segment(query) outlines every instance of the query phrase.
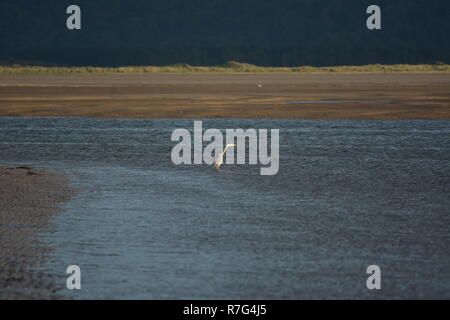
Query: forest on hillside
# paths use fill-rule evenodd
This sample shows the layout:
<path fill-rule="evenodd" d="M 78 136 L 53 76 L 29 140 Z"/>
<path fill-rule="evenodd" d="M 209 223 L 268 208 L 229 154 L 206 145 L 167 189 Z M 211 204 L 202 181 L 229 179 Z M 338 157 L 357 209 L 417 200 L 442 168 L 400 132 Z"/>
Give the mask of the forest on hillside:
<path fill-rule="evenodd" d="M 0 64 L 27 63 L 70 66 L 88 65 L 95 66 L 164 65 L 180 63 L 195 65 L 219 65 L 231 60 L 266 66 L 296 66 L 307 65 L 318 66 L 380 64 L 416 64 L 441 62 L 450 63 L 450 0 L 233 0 L 0 0 Z M 366 26 L 366 8 L 372 4 L 380 5 L 382 12 L 382 30 L 368 30 Z M 81 7 L 82 29 L 75 31 L 66 29 L 66 8 L 73 3 Z"/>

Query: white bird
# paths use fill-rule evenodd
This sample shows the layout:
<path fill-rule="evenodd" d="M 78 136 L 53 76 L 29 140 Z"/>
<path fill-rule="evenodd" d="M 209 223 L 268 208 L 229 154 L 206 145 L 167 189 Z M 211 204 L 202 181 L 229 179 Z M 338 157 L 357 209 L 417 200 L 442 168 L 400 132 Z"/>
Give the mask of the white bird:
<path fill-rule="evenodd" d="M 214 161 L 213 166 L 215 170 L 219 170 L 220 166 L 223 164 L 223 157 L 229 147 L 234 147 L 237 145 L 235 144 L 229 144 L 225 147 L 224 151 L 219 154 Z"/>

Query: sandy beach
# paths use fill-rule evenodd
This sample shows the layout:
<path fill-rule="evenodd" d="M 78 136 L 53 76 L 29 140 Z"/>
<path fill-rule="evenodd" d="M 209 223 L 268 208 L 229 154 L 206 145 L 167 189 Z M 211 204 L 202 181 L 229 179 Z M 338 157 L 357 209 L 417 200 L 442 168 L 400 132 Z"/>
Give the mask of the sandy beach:
<path fill-rule="evenodd" d="M 116 117 L 137 118 L 287 118 L 312 119 L 450 119 L 450 74 L 335 74 L 159 74 L 137 75 L 0 75 L 0 116 L 83 116 L 112 118 Z M 300 101 L 303 103 L 290 103 L 290 101 Z"/>
<path fill-rule="evenodd" d="M 44 261 L 49 252 L 57 249 L 41 243 L 37 237 L 39 233 L 47 231 L 51 228 L 51 220 L 53 215 L 61 211 L 59 206 L 69 199 L 73 191 L 69 186 L 67 178 L 61 175 L 50 173 L 45 170 L 36 170 L 25 167 L 11 168 L 0 166 L 0 289 L 0 299 L 46 299 L 55 298 L 52 294 L 58 289 L 53 277 L 32 269 Z"/>

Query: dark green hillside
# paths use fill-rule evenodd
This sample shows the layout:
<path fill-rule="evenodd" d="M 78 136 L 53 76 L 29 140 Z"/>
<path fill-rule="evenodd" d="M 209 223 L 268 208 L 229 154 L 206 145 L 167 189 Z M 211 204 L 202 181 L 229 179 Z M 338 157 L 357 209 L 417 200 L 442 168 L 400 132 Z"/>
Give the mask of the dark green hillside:
<path fill-rule="evenodd" d="M 330 65 L 395 64 L 425 64 L 438 62 L 450 63 L 450 2 L 446 0 L 291 0 L 69 0 L 0 0 L 0 59 L 2 63 L 29 63 L 65 65 L 119 66 L 124 65 L 166 65 L 178 63 L 187 63 L 193 65 L 219 65 L 231 60 L 265 66 Z M 70 31 L 66 29 L 66 7 L 71 4 L 78 4 L 82 10 L 82 31 Z M 371 4 L 378 4 L 382 9 L 382 30 L 370 31 L 366 28 L 366 7 Z"/>

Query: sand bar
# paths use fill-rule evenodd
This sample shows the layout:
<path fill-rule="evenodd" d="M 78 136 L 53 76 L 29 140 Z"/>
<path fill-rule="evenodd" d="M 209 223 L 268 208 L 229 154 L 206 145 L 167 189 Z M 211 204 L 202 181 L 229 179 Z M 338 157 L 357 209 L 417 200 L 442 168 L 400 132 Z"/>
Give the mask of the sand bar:
<path fill-rule="evenodd" d="M 39 233 L 47 231 L 52 227 L 51 220 L 53 215 L 61 211 L 59 206 L 69 199 L 74 190 L 69 187 L 67 178 L 63 175 L 50 173 L 45 170 L 36 170 L 25 167 L 11 168 L 0 166 L 0 299 L 46 299 L 55 298 L 54 294 L 64 282 L 42 272 L 36 270 L 35 267 L 39 266 L 51 252 L 59 248 L 53 248 L 39 240 Z M 61 275 L 65 275 L 63 269 Z"/>
<path fill-rule="evenodd" d="M 118 75 L 0 75 L 0 116 L 70 116 L 148 118 L 260 118 L 338 119 L 450 119 L 450 74 L 329 74 L 176 74 Z M 289 103 L 289 101 L 312 101 L 312 103 Z M 317 103 L 318 99 L 326 102 Z"/>

